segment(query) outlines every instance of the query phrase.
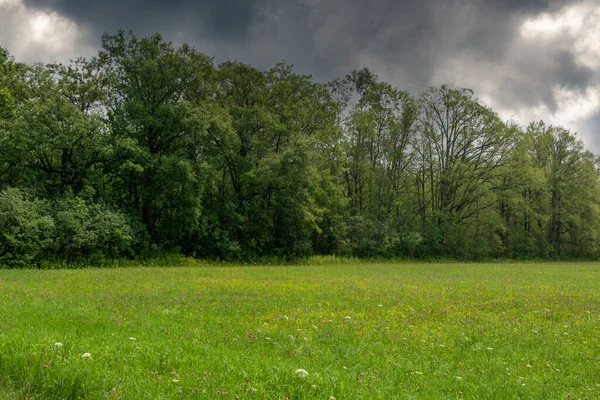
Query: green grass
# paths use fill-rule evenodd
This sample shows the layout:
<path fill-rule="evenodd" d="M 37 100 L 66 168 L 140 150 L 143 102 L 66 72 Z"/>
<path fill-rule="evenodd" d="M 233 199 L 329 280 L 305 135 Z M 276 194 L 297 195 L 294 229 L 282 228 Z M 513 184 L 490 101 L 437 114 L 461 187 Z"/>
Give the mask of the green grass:
<path fill-rule="evenodd" d="M 304 266 L 145 268 L 69 270 L 0 270 L 0 389 L 0 397 L 36 399 L 176 399 L 180 398 L 251 399 L 358 399 L 488 399 L 535 399 L 600 398 L 600 263 L 410 264 Z M 298 377 L 296 369 L 308 370 L 307 378 Z"/>

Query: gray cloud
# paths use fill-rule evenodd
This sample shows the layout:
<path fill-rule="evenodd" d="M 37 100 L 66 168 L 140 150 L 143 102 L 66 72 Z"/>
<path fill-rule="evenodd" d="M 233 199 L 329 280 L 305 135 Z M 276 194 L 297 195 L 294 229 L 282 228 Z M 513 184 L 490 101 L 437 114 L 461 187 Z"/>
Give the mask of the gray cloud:
<path fill-rule="evenodd" d="M 596 0 L 257 0 L 176 0 L 170 1 L 148 0 L 116 0 L 94 1 L 68 0 L 23 0 L 28 8 L 55 12 L 75 22 L 94 39 L 89 46 L 98 47 L 101 32 L 113 32 L 121 28 L 143 35 L 160 32 L 173 41 L 188 41 L 200 50 L 216 57 L 217 61 L 237 59 L 265 68 L 282 59 L 294 64 L 299 72 L 313 74 L 318 80 L 327 80 L 344 75 L 353 69 L 368 66 L 385 79 L 416 94 L 429 85 L 447 82 L 474 88 L 479 96 L 507 113 L 517 113 L 526 117 L 538 114 L 526 111 L 543 108 L 550 114 L 556 114 L 565 101 L 556 94 L 558 89 L 585 96 L 589 88 L 600 85 L 598 69 L 584 64 L 573 49 L 578 39 L 567 32 L 552 38 L 524 38 L 520 30 L 525 20 L 549 13 L 560 13 L 568 4 L 592 3 Z"/>

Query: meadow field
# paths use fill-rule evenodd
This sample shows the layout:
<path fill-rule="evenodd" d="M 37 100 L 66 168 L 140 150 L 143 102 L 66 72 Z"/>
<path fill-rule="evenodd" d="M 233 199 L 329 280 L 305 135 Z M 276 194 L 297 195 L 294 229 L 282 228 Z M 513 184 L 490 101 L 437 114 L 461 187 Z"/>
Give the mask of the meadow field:
<path fill-rule="evenodd" d="M 0 270 L 0 398 L 15 399 L 322 399 L 600 399 L 600 263 L 558 263 L 452 264 L 401 263 L 295 266 L 140 268 L 65 270 Z"/>

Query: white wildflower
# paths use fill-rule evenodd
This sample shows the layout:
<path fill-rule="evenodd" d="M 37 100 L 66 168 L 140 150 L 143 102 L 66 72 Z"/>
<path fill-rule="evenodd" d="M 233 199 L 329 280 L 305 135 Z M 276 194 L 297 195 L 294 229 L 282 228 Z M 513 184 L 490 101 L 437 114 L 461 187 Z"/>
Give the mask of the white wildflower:
<path fill-rule="evenodd" d="M 82 354 L 81 358 L 90 358 L 91 356 L 91 354 L 89 353 L 85 353 L 83 354 Z"/>
<path fill-rule="evenodd" d="M 308 376 L 308 372 L 306 370 L 302 369 L 296 369 L 295 372 L 300 378 L 306 378 L 304 377 Z"/>

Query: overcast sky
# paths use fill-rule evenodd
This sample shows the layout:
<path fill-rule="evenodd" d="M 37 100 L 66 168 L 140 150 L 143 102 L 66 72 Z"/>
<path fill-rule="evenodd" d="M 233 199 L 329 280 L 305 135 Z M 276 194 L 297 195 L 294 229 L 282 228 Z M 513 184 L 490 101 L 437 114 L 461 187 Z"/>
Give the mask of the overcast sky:
<path fill-rule="evenodd" d="M 506 118 L 513 118 L 524 124 L 539 119 L 575 130 L 591 149 L 600 154 L 600 0 L 170 0 L 0 0 L 0 43 L 20 61 L 66 61 L 78 55 L 92 56 L 98 48 L 102 32 L 114 33 L 119 27 L 141 36 L 159 32 L 176 43 L 188 42 L 217 61 L 236 59 L 265 69 L 281 59 L 294 64 L 298 72 L 312 74 L 316 79 L 327 80 L 347 74 L 350 70 L 367 66 L 385 80 L 416 95 L 428 86 L 446 83 L 474 89 L 478 97 Z"/>

